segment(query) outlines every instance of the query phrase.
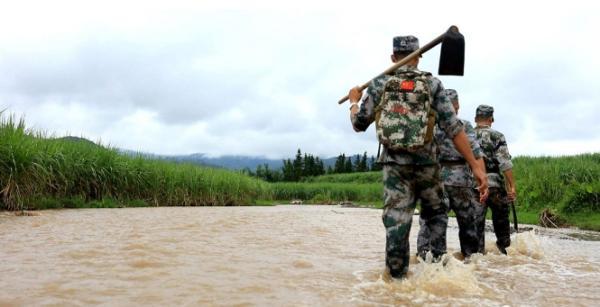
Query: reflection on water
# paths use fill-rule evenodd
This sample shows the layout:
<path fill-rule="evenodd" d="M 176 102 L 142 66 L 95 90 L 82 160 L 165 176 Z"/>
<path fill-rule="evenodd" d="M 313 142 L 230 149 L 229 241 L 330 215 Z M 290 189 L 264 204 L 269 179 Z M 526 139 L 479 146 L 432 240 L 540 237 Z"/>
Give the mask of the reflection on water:
<path fill-rule="evenodd" d="M 456 225 L 452 220 L 448 232 L 449 255 L 437 264 L 412 258 L 408 279 L 392 280 L 384 271 L 384 253 L 385 239 L 380 210 L 316 206 L 280 206 L 275 207 L 134 208 L 44 211 L 35 216 L 16 216 L 6 213 L 0 214 L 0 305 L 78 304 L 143 305 L 326 305 L 331 306 L 428 305 L 559 305 L 592 306 L 599 302 L 598 283 L 600 276 L 600 242 L 577 240 L 575 236 L 594 237 L 594 233 L 536 230 L 514 235 L 506 257 L 495 249 L 493 234 L 487 233 L 487 255 L 474 255 L 467 264 L 457 259 L 459 249 Z M 415 220 L 411 233 L 411 247 L 414 252 L 419 224 Z"/>

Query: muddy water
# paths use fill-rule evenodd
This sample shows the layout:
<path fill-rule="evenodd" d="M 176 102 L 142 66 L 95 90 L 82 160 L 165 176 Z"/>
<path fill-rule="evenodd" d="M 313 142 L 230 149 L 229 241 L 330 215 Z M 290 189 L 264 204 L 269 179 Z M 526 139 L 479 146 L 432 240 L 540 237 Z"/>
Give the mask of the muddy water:
<path fill-rule="evenodd" d="M 481 305 L 545 306 L 549 305 L 598 306 L 600 300 L 600 242 L 575 239 L 568 232 L 520 233 L 506 256 L 500 255 L 488 239 L 487 255 L 475 257 L 468 265 L 450 256 L 442 263 L 422 263 L 413 258 L 408 279 L 401 281 L 391 280 L 384 272 L 384 235 L 380 210 L 316 206 L 279 206 L 273 207 L 138 208 L 43 211 L 36 216 L 16 216 L 0 212 L 0 305 L 175 305 L 275 306 L 286 305 L 306 306 Z M 450 254 L 458 251 L 457 229 L 452 220 L 447 234 Z M 411 248 L 415 250 L 417 223 L 412 223 Z"/>

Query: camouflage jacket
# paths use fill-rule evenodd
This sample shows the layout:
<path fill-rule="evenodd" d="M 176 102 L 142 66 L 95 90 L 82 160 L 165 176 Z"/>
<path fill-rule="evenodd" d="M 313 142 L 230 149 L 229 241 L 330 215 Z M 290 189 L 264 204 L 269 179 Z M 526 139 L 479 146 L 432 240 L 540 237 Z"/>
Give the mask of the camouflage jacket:
<path fill-rule="evenodd" d="M 446 137 L 446 133 L 440 129 L 436 129 L 435 134 L 435 139 L 439 148 L 439 160 L 442 167 L 440 175 L 444 185 L 462 187 L 474 187 L 474 182 L 472 172 L 462 155 L 457 151 L 452 140 Z M 469 121 L 459 119 L 462 123 L 469 140 L 473 153 L 476 159 L 483 157 L 483 152 L 476 139 L 476 133 Z"/>
<path fill-rule="evenodd" d="M 496 130 L 492 129 L 490 126 L 478 125 L 475 129 L 477 139 L 484 154 L 489 187 L 504 188 L 504 182 L 501 173 L 508 170 L 512 169 L 513 166 L 504 135 Z"/>
<path fill-rule="evenodd" d="M 462 123 L 456 117 L 452 104 L 448 98 L 444 93 L 444 89 L 440 80 L 432 76 L 429 78 L 431 94 L 433 98 L 432 107 L 437 113 L 437 121 L 439 126 L 451 139 L 463 129 Z M 351 117 L 352 124 L 357 131 L 365 131 L 368 127 L 375 119 L 375 110 L 380 101 L 385 83 L 389 79 L 389 75 L 383 75 L 374 79 L 369 86 L 358 113 Z M 383 163 L 395 163 L 401 165 L 431 165 L 437 163 L 437 153 L 436 142 L 431 142 L 419 150 L 413 153 L 403 152 L 391 152 L 384 147 L 380 156 L 378 162 Z M 417 70 L 407 66 L 402 66 L 395 72 L 398 74 L 403 70 Z"/>

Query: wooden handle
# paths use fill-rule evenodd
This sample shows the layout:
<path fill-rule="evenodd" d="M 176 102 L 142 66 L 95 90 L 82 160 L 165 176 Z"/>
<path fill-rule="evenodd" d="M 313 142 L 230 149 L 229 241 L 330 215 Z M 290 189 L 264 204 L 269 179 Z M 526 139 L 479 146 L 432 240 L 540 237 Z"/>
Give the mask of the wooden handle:
<path fill-rule="evenodd" d="M 383 72 L 373 78 L 367 82 L 360 86 L 360 90 L 362 91 L 368 87 L 372 80 L 382 75 L 389 74 L 395 71 L 400 67 L 406 64 L 415 58 L 428 51 L 437 45 L 442 42 L 447 32 L 439 36 L 427 44 L 411 53 L 398 62 L 395 63 Z M 342 104 L 349 99 L 348 94 L 338 101 L 338 104 Z M 458 32 L 458 28 L 455 26 L 451 26 L 447 31 Z"/>
<path fill-rule="evenodd" d="M 361 92 L 366 89 L 369 85 L 371 81 L 368 82 L 360 86 L 359 88 Z M 338 104 L 342 104 L 343 103 L 347 100 L 349 99 L 349 95 L 347 95 L 338 101 Z"/>

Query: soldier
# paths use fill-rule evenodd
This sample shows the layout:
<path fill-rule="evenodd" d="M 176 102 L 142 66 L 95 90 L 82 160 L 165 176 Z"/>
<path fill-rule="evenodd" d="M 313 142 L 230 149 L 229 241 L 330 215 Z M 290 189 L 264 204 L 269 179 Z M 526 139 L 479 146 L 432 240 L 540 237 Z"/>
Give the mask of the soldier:
<path fill-rule="evenodd" d="M 494 230 L 497 240 L 496 244 L 501 253 L 506 254 L 506 249 L 510 244 L 509 206 L 511 202 L 516 200 L 516 189 L 512 171 L 512 164 L 506 141 L 503 134 L 491 128 L 494 119 L 493 114 L 494 110 L 492 106 L 484 105 L 479 105 L 476 110 L 476 116 L 475 118 L 476 126 L 475 130 L 477 139 L 484 154 L 484 160 L 488 178 L 489 186 L 489 198 L 484 203 L 485 207 L 478 219 L 478 231 L 483 234 L 485 224 L 485 215 L 489 206 L 492 211 L 492 218 Z M 480 238 L 479 246 L 480 252 L 484 253 L 485 243 L 483 235 Z M 504 180 L 506 180 L 506 187 Z"/>
<path fill-rule="evenodd" d="M 441 167 L 441 179 L 448 197 L 450 207 L 455 213 L 459 228 L 459 238 L 462 255 L 466 258 L 472 254 L 478 252 L 479 236 L 477 229 L 476 220 L 481 214 L 483 206 L 477 202 L 474 190 L 473 176 L 471 171 L 462 155 L 457 151 L 451 139 L 449 139 L 444 131 L 440 129 L 436 129 L 435 134 L 435 140 L 439 147 L 439 160 Z M 475 157 L 482 168 L 484 167 L 482 158 L 483 154 L 476 140 L 475 132 L 470 122 L 466 120 L 458 119 L 463 125 Z M 456 114 L 458 114 L 459 106 L 458 93 L 452 89 L 446 89 L 445 94 L 451 101 Z M 418 239 L 418 247 L 428 242 L 427 238 L 429 234 L 425 233 L 426 228 L 421 227 Z M 425 248 L 418 248 L 424 251 Z"/>
<path fill-rule="evenodd" d="M 379 76 L 372 81 L 359 108 L 358 103 L 362 96 L 358 86 L 349 91 L 351 119 L 355 132 L 365 131 L 372 122 L 376 122 L 377 135 L 383 146 L 383 152 L 377 161 L 383 165 L 384 198 L 383 223 L 386 229 L 386 265 L 392 277 L 403 277 L 408 273 L 409 255 L 409 235 L 412 222 L 412 217 L 417 201 L 421 202 L 420 217 L 429 234 L 428 242 L 418 254 L 430 252 L 437 258 L 446 252 L 447 203 L 439 176 L 439 166 L 437 162 L 435 142 L 431 141 L 431 129 L 436 121 L 440 127 L 454 143 L 457 149 L 473 169 L 475 177 L 478 181 L 482 199 L 487 196 L 487 180 L 484 170 L 475 160 L 461 122 L 457 119 L 449 99 L 445 95 L 442 83 L 429 73 L 416 69 L 420 58 L 416 58 L 392 74 Z M 393 48 L 392 61 L 397 62 L 419 48 L 418 39 L 413 36 L 400 36 L 393 39 Z"/>

